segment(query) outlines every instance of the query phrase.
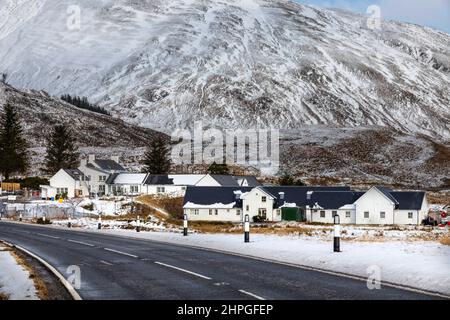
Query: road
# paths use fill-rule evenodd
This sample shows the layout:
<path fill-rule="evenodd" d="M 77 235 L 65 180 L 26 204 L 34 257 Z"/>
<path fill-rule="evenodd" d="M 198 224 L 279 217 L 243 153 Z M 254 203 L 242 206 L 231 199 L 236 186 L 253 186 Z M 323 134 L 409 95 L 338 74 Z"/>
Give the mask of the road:
<path fill-rule="evenodd" d="M 81 286 L 77 291 L 83 299 L 119 299 L 123 300 L 144 299 L 208 300 L 227 300 L 330 299 L 432 299 L 427 295 L 385 286 L 378 290 L 369 290 L 364 281 L 268 262 L 227 254 L 145 240 L 139 240 L 98 233 L 82 232 L 71 229 L 62 229 L 0 221 L 0 239 L 23 247 L 43 258 L 64 275 L 68 277 L 67 268 L 74 265 L 79 267 L 81 272 Z"/>

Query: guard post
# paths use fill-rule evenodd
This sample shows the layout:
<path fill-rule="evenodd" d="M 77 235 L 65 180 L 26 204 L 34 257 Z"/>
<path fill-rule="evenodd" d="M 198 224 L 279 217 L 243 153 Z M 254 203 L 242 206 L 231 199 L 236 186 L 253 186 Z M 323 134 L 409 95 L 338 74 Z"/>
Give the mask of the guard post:
<path fill-rule="evenodd" d="M 99 212 L 98 219 L 98 230 L 100 230 L 102 226 L 101 215 Z"/>
<path fill-rule="evenodd" d="M 139 232 L 140 232 L 140 218 L 141 217 L 137 216 L 136 227 L 136 231 Z"/>
<path fill-rule="evenodd" d="M 340 239 L 341 235 L 340 224 L 340 218 L 338 214 L 337 213 L 334 217 L 334 252 L 341 252 L 340 249 Z"/>
<path fill-rule="evenodd" d="M 250 223 L 249 216 L 250 215 L 246 214 L 244 220 L 244 239 L 245 243 L 248 243 L 250 240 Z"/>
<path fill-rule="evenodd" d="M 184 214 L 183 219 L 183 236 L 187 236 L 188 234 L 188 221 L 187 214 Z"/>
<path fill-rule="evenodd" d="M 68 223 L 68 228 L 71 228 L 72 224 L 71 217 L 69 214 Z"/>
<path fill-rule="evenodd" d="M 22 222 L 22 221 L 23 216 L 21 212 L 19 215 L 19 221 Z"/>

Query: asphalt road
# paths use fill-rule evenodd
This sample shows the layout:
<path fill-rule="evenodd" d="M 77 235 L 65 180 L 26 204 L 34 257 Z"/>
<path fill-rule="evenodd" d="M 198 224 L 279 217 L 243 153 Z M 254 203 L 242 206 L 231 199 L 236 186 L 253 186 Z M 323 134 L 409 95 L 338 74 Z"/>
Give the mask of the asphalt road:
<path fill-rule="evenodd" d="M 68 266 L 79 266 L 81 273 L 81 287 L 77 290 L 83 299 L 155 299 L 200 300 L 221 299 L 228 300 L 265 299 L 269 300 L 286 299 L 347 299 L 351 300 L 368 299 L 432 299 L 427 295 L 385 286 L 378 290 L 369 290 L 364 281 L 337 276 L 310 270 L 226 254 L 144 240 L 129 239 L 111 235 L 82 232 L 71 229 L 61 229 L 0 221 L 0 239 L 21 246 L 38 255 L 56 268 L 62 274 L 67 277 Z"/>

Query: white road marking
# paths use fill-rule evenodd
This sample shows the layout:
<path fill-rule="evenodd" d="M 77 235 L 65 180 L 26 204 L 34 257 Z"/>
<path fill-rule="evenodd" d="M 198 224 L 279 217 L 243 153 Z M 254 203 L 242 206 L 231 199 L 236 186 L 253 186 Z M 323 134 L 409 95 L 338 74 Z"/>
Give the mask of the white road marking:
<path fill-rule="evenodd" d="M 91 247 L 94 247 L 95 245 L 87 243 L 74 240 L 68 239 L 68 241 L 74 243 L 83 245 Z"/>
<path fill-rule="evenodd" d="M 131 254 L 116 250 L 108 248 L 104 248 L 104 250 L 116 253 L 127 256 L 135 258 L 138 258 L 138 256 Z"/>
<path fill-rule="evenodd" d="M 114 265 L 110 263 L 102 260 L 100 260 L 100 263 L 110 266 Z"/>
<path fill-rule="evenodd" d="M 169 268 L 175 269 L 189 274 L 194 275 L 201 278 L 209 280 L 211 280 L 211 278 L 194 272 L 184 269 L 174 266 L 163 263 L 156 261 L 155 264 L 156 264 L 168 267 Z"/>
<path fill-rule="evenodd" d="M 61 239 L 58 237 L 49 235 L 38 233 L 37 232 L 38 235 L 54 239 Z"/>
<path fill-rule="evenodd" d="M 259 300 L 266 300 L 266 299 L 262 297 L 247 291 L 243 290 L 237 290 L 242 293 L 250 296 Z"/>

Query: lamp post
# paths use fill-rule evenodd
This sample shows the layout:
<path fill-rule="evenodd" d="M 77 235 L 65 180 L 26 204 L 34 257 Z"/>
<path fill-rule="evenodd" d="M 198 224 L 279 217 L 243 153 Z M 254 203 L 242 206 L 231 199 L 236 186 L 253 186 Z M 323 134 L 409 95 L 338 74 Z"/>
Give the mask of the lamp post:
<path fill-rule="evenodd" d="M 188 234 L 188 221 L 187 214 L 184 214 L 183 219 L 183 236 L 187 236 Z"/>
<path fill-rule="evenodd" d="M 340 227 L 340 218 L 338 214 L 337 213 L 334 217 L 334 252 L 341 252 L 340 249 Z"/>
<path fill-rule="evenodd" d="M 249 216 L 250 215 L 246 214 L 244 220 L 244 242 L 247 243 L 250 241 L 250 223 Z"/>

